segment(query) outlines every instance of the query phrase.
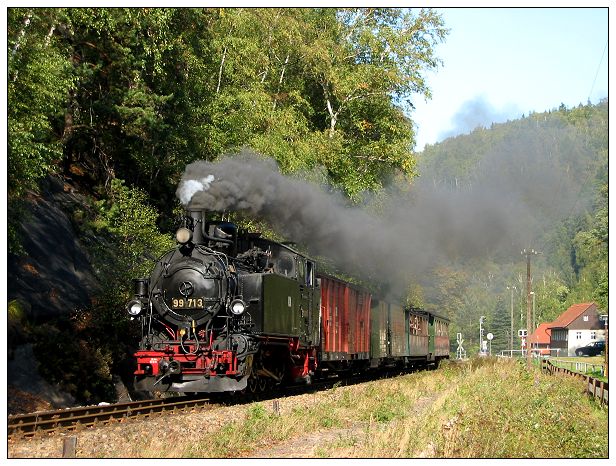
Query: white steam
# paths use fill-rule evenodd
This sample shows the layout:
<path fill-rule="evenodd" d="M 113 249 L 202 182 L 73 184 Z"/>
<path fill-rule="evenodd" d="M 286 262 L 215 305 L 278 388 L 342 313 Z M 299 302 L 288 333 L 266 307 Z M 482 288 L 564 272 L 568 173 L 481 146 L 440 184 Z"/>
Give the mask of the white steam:
<path fill-rule="evenodd" d="M 215 179 L 213 175 L 209 175 L 204 178 L 197 180 L 191 179 L 182 181 L 180 184 L 176 193 L 183 205 L 188 205 L 196 192 L 208 190 L 211 184 Z"/>

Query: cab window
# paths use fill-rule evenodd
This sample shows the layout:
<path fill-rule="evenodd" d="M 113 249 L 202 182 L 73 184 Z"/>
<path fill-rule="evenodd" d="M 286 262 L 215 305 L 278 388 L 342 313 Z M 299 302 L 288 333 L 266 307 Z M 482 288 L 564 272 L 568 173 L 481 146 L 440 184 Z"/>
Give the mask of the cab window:
<path fill-rule="evenodd" d="M 294 257 L 290 254 L 285 251 L 281 251 L 275 263 L 275 271 L 280 274 L 290 277 L 295 277 L 294 262 Z"/>
<path fill-rule="evenodd" d="M 310 261 L 306 261 L 306 276 L 305 274 L 306 281 L 306 285 L 312 287 L 314 286 L 314 272 L 315 266 L 314 268 L 314 263 Z"/>

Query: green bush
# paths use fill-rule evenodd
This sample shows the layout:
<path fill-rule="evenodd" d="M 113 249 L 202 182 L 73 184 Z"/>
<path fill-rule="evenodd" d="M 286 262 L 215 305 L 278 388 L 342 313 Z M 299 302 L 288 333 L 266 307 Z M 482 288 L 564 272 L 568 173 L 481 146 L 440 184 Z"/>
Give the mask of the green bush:
<path fill-rule="evenodd" d="M 80 323 L 74 314 L 71 319 L 62 319 L 52 324 L 48 323 L 37 327 L 35 333 L 34 353 L 39 363 L 39 371 L 43 377 L 51 383 L 59 385 L 63 390 L 74 396 L 77 401 L 87 403 L 109 402 L 115 400 L 115 391 L 112 381 L 112 370 L 113 362 L 111 349 L 102 343 L 98 337 L 92 338 L 97 329 L 92 328 L 80 328 Z"/>

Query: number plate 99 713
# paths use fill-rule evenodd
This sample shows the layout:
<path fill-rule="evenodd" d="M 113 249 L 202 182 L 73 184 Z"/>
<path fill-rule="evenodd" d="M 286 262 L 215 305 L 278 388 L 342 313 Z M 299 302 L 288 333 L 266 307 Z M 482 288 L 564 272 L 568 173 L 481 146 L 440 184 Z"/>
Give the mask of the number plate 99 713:
<path fill-rule="evenodd" d="M 204 298 L 173 298 L 171 304 L 172 309 L 198 309 L 204 307 Z"/>

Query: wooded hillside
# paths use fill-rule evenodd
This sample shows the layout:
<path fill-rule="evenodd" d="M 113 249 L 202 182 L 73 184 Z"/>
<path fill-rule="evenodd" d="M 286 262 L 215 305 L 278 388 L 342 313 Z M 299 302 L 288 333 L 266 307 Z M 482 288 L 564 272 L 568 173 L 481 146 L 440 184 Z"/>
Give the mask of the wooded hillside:
<path fill-rule="evenodd" d="M 461 331 L 470 347 L 478 348 L 478 324 L 481 314 L 487 317 L 486 331 L 494 333 L 493 352 L 508 348 L 512 296 L 514 308 L 514 344 L 518 346 L 517 329 L 526 328 L 526 263 L 520 253 L 523 248 L 532 248 L 542 253 L 532 259 L 533 289 L 535 293 L 536 323 L 552 321 L 573 303 L 595 301 L 603 313 L 608 312 L 608 100 L 595 105 L 583 105 L 570 109 L 564 107 L 526 116 L 521 119 L 474 130 L 471 134 L 458 136 L 426 148 L 418 158 L 419 183 L 434 191 L 453 198 L 468 196 L 472 199 L 496 198 L 499 202 L 498 215 L 492 215 L 492 222 L 507 217 L 507 246 L 468 257 L 460 250 L 449 251 L 451 260 L 437 269 L 434 286 L 426 292 L 426 301 L 440 309 L 446 309 L 455 321 L 454 331 Z"/>

